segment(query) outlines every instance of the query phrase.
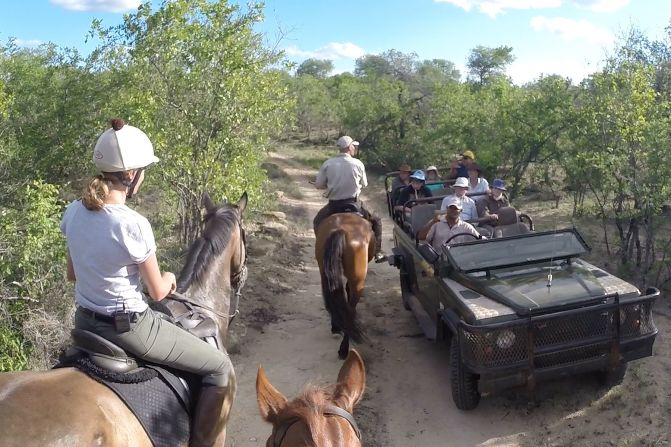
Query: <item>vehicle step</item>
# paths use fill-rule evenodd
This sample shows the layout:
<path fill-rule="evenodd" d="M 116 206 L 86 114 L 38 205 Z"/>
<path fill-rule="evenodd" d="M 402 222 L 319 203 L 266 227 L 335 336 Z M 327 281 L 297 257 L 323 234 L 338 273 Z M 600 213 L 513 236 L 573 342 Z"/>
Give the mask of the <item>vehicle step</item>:
<path fill-rule="evenodd" d="M 413 295 L 409 294 L 407 301 L 410 308 L 416 319 L 423 331 L 427 339 L 434 340 L 436 339 L 436 325 L 425 310 L 417 298 Z"/>

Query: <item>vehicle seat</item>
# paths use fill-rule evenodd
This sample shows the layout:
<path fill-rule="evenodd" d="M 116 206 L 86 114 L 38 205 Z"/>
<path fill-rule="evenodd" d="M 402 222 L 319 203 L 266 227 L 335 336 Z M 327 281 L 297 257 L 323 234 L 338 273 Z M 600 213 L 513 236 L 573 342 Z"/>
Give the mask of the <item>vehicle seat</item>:
<path fill-rule="evenodd" d="M 494 230 L 493 236 L 494 238 L 505 237 L 529 233 L 530 229 L 523 223 L 519 221 L 518 213 L 514 207 L 502 207 L 497 211 L 498 219 L 498 223 Z"/>
<path fill-rule="evenodd" d="M 412 231 L 413 237 L 433 218 L 435 209 L 435 205 L 432 203 L 422 203 L 415 206 L 411 208 L 411 214 L 410 219 Z"/>
<path fill-rule="evenodd" d="M 445 188 L 441 188 L 431 192 L 434 197 L 440 197 L 454 194 L 454 190 L 450 187 L 443 187 Z M 439 199 L 438 203 L 438 207 L 440 207 L 440 203 L 441 201 Z"/>

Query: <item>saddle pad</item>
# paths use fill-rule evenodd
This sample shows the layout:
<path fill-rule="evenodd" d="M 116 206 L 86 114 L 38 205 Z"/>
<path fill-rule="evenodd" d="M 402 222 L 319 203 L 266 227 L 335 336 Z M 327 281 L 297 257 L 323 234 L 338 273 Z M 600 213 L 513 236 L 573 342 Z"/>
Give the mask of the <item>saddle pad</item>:
<path fill-rule="evenodd" d="M 155 447 L 179 447 L 187 444 L 190 436 L 190 424 L 189 415 L 184 406 L 173 390 L 160 375 L 150 380 L 137 384 L 122 383 L 103 381 L 103 383 L 115 392 L 134 413 L 146 431 Z"/>

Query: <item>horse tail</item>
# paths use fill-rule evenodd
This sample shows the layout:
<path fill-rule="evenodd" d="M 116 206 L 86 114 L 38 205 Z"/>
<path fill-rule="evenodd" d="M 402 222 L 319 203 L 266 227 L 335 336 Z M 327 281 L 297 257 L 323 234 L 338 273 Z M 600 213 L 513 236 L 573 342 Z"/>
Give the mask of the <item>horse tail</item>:
<path fill-rule="evenodd" d="M 350 305 L 347 292 L 347 282 L 344 271 L 343 258 L 346 246 L 346 232 L 341 229 L 330 234 L 325 242 L 325 246 L 323 262 L 323 271 L 321 275 L 322 291 L 325 302 L 325 306 L 331 317 L 334 324 L 343 330 L 344 334 L 350 337 L 352 341 L 359 343 L 363 341 L 363 331 L 358 320 L 354 307 Z"/>

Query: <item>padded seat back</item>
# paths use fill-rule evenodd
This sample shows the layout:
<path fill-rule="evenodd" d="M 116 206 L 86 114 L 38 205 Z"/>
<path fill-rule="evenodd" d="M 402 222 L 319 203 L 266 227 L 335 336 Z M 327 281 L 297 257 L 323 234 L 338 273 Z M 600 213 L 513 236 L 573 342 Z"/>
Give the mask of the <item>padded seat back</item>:
<path fill-rule="evenodd" d="M 435 205 L 431 203 L 421 203 L 411 208 L 411 212 L 410 221 L 412 229 L 413 235 L 416 235 L 419 230 L 420 230 L 433 218 L 435 209 Z"/>
<path fill-rule="evenodd" d="M 502 207 L 497 211 L 498 219 L 498 223 L 494 230 L 494 237 L 505 237 L 529 233 L 530 230 L 524 223 L 520 222 L 517 212 L 514 207 Z"/>

